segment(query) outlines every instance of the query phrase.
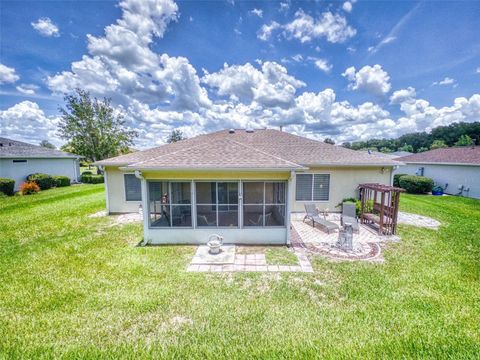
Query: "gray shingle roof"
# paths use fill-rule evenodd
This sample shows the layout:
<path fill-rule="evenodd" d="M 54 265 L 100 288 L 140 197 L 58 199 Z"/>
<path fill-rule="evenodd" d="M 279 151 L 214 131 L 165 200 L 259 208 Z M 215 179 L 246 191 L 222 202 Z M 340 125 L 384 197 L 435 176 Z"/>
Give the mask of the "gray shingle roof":
<path fill-rule="evenodd" d="M 459 164 L 480 165 L 480 146 L 468 146 L 464 147 L 441 148 L 415 154 L 403 157 L 396 159 L 405 163 L 424 163 L 455 164 Z"/>
<path fill-rule="evenodd" d="M 203 135 L 158 147 L 97 162 L 98 165 L 109 165 L 128 166 L 135 169 L 188 168 L 222 168 L 235 169 L 249 168 L 292 169 L 317 166 L 390 166 L 402 164 L 387 157 L 379 157 L 310 139 L 271 129 L 260 129 L 252 133 L 244 130 L 236 130 L 234 134 L 225 130 Z"/>
<path fill-rule="evenodd" d="M 27 143 L 6 138 L 0 137 L 0 158 L 79 158 L 80 156 L 58 150 L 52 149 L 47 148 Z"/>

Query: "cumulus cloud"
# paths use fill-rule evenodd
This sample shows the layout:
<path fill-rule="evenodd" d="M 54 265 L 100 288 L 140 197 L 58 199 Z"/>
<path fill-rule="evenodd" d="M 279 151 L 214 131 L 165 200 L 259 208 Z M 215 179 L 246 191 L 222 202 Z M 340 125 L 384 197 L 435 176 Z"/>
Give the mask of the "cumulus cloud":
<path fill-rule="evenodd" d="M 342 8 L 345 11 L 349 13 L 351 12 L 353 7 L 351 2 L 349 1 L 347 1 L 343 3 Z"/>
<path fill-rule="evenodd" d="M 36 143 L 42 139 L 51 139 L 57 146 L 60 142 L 56 137 L 56 129 L 59 118 L 55 117 L 47 117 L 37 103 L 29 101 L 23 101 L 5 110 L 0 110 L 0 121 L 2 124 L 2 134 L 5 136 L 11 136 L 19 140 L 23 140 L 27 142 Z"/>
<path fill-rule="evenodd" d="M 15 82 L 21 78 L 16 74 L 16 73 L 15 69 L 0 63 L 0 84 L 14 83 Z"/>
<path fill-rule="evenodd" d="M 390 98 L 390 103 L 393 104 L 399 104 L 404 102 L 411 101 L 416 97 L 416 92 L 415 88 L 411 87 L 406 88 L 408 89 L 403 89 L 395 91 Z"/>
<path fill-rule="evenodd" d="M 239 100 L 247 102 L 254 101 L 262 106 L 273 107 L 277 106 L 282 107 L 288 107 L 293 103 L 296 90 L 306 85 L 287 73 L 287 69 L 275 62 L 264 62 L 261 66 L 261 71 L 249 63 L 242 65 L 238 65 L 230 66 L 226 63 L 223 69 L 215 73 L 210 74 L 206 73 L 202 80 L 206 84 L 213 88 L 217 88 L 217 94 L 223 96 L 228 96 L 233 100 Z"/>
<path fill-rule="evenodd" d="M 328 73 L 332 70 L 333 66 L 330 64 L 329 64 L 327 60 L 318 58 L 319 59 L 314 59 L 314 61 L 315 67 L 322 71 L 326 73 Z"/>
<path fill-rule="evenodd" d="M 383 70 L 380 65 L 377 64 L 372 67 L 368 65 L 357 71 L 354 66 L 347 68 L 342 75 L 350 81 L 349 88 L 352 90 L 364 90 L 378 96 L 382 96 L 388 93 L 391 89 L 390 78 L 387 72 Z"/>
<path fill-rule="evenodd" d="M 312 17 L 300 9 L 295 14 L 294 20 L 281 26 L 278 22 L 273 22 L 268 25 L 264 24 L 259 31 L 257 35 L 258 38 L 265 41 L 269 39 L 273 31 L 279 29 L 283 29 L 284 36 L 289 39 L 296 39 L 303 43 L 311 41 L 315 39 L 325 38 L 328 42 L 335 43 L 340 43 L 352 37 L 356 34 L 356 30 L 348 25 L 346 18 L 338 14 L 334 14 L 329 11 L 323 13 L 317 18 Z"/>
<path fill-rule="evenodd" d="M 31 25 L 34 29 L 38 31 L 42 36 L 49 37 L 56 37 L 60 36 L 60 34 L 59 29 L 57 25 L 53 23 L 51 19 L 47 17 L 43 17 L 45 18 L 39 18 L 36 22 L 32 22 Z"/>

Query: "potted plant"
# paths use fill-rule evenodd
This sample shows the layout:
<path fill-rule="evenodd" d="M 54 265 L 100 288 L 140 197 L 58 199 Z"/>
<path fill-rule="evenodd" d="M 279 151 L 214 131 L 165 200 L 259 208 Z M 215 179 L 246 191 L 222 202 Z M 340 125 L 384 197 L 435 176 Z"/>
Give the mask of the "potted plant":
<path fill-rule="evenodd" d="M 444 191 L 444 190 L 441 186 L 437 185 L 432 188 L 432 195 L 439 196 L 443 195 Z"/>

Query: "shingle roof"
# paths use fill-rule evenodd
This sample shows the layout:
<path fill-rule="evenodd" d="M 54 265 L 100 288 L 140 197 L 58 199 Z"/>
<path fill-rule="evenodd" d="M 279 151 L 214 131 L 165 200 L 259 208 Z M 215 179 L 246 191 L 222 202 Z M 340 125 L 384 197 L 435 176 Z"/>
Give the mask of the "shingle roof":
<path fill-rule="evenodd" d="M 463 164 L 480 165 L 480 146 L 470 147 L 457 147 L 436 149 L 411 155 L 395 159 L 407 163 L 428 163 L 451 164 Z"/>
<path fill-rule="evenodd" d="M 135 169 L 158 168 L 226 168 L 233 169 L 252 168 L 291 169 L 316 166 L 390 166 L 402 164 L 387 157 L 375 156 L 314 140 L 271 129 L 263 129 L 250 132 L 243 130 L 235 130 L 234 134 L 225 130 L 203 135 L 158 147 L 97 162 L 98 165 L 109 165 L 128 166 Z"/>
<path fill-rule="evenodd" d="M 0 137 L 0 158 L 79 158 L 80 156 L 58 150 L 43 147 L 34 145 L 27 143 L 14 140 L 6 138 Z"/>

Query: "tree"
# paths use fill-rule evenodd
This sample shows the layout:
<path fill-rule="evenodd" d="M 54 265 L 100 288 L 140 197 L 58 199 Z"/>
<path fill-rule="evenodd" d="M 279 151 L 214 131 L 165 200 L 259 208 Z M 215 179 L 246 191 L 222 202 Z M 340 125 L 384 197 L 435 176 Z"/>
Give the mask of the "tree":
<path fill-rule="evenodd" d="M 409 144 L 407 144 L 405 143 L 404 145 L 398 148 L 399 151 L 414 152 L 413 146 Z"/>
<path fill-rule="evenodd" d="M 124 127 L 125 122 L 123 116 L 112 108 L 110 99 L 106 98 L 100 100 L 90 97 L 90 93 L 80 89 L 76 89 L 75 94 L 65 95 L 66 108 L 58 108 L 62 115 L 58 128 L 58 132 L 61 138 L 68 140 L 66 145 L 73 153 L 84 156 L 87 160 L 96 161 L 115 156 L 123 151 L 133 144 L 133 139 L 137 136 L 137 132 Z"/>
<path fill-rule="evenodd" d="M 51 149 L 56 149 L 56 147 L 47 140 L 43 140 L 38 144 L 42 147 L 43 147 Z"/>
<path fill-rule="evenodd" d="M 325 138 L 324 140 L 324 144 L 325 143 L 333 145 L 335 144 L 335 141 L 333 139 L 329 138 Z"/>
<path fill-rule="evenodd" d="M 171 143 L 186 139 L 186 137 L 184 136 L 182 131 L 177 129 L 174 129 L 168 137 L 166 141 L 167 143 Z"/>
<path fill-rule="evenodd" d="M 455 146 L 469 146 L 474 144 L 472 139 L 470 136 L 466 135 L 462 135 L 455 144 Z"/>
<path fill-rule="evenodd" d="M 437 139 L 438 140 L 434 140 L 430 148 L 433 150 L 434 149 L 444 148 L 448 147 L 444 141 L 445 140 L 441 140 Z"/>
<path fill-rule="evenodd" d="M 424 152 L 429 150 L 430 149 L 426 147 L 422 147 L 417 149 L 417 153 Z"/>
<path fill-rule="evenodd" d="M 352 144 L 349 142 L 343 142 L 342 145 L 342 147 L 350 149 L 352 148 Z"/>

